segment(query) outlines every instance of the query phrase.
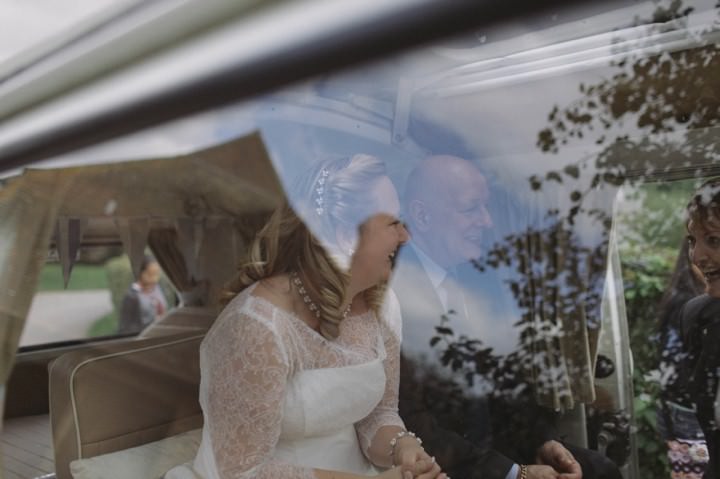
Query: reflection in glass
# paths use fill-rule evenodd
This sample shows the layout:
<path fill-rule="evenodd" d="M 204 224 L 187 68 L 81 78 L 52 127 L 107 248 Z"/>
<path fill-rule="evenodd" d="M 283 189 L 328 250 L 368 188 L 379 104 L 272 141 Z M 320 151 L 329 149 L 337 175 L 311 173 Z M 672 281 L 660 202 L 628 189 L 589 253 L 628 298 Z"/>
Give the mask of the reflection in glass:
<path fill-rule="evenodd" d="M 389 258 L 384 276 L 395 265 L 393 284 L 403 311 L 401 412 L 443 466 L 456 478 L 495 473 L 502 479 L 521 465 L 535 463 L 538 448 L 555 436 L 601 452 L 622 468 L 627 477 L 665 477 L 670 474 L 656 417 L 668 399 L 667 364 L 681 360 L 670 347 L 673 329 L 666 326 L 663 293 L 672 287 L 671 274 L 683 233 L 682 212 L 696 181 L 718 172 L 718 9 L 713 1 L 662 1 L 601 3 L 482 32 L 349 71 L 319 78 L 270 95 L 134 135 L 58 162 L 114 162 L 119 158 L 180 155 L 257 131 L 267 150 L 297 221 L 276 226 L 277 237 L 293 247 L 279 253 L 299 257 L 308 238 L 291 240 L 293 234 L 306 227 L 336 266 L 358 268 L 390 253 L 388 249 L 364 250 L 356 227 L 383 209 L 378 203 L 390 189 L 398 195 L 388 213 L 401 214 L 413 237 L 396 258 Z M 236 217 L 224 227 L 239 231 L 235 252 L 245 253 L 266 219 L 267 207 L 234 209 L 231 200 L 214 209 L 202 200 L 209 190 L 200 188 L 185 203 L 193 221 L 175 224 L 154 236 L 158 244 L 178 243 L 172 253 L 158 259 L 189 302 L 219 292 L 218 284 L 201 286 L 209 275 L 174 259 L 193 254 L 192 241 L 196 225 L 229 210 Z M 359 152 L 384 161 L 385 189 L 367 189 L 361 202 L 339 181 L 328 187 L 320 180 L 333 177 L 331 158 L 354 158 Z M 196 170 L 208 174 L 187 181 L 193 185 L 208 177 L 226 193 L 233 191 L 240 202 L 255 185 L 253 156 L 244 151 L 225 153 L 235 175 L 230 182 L 202 155 L 190 157 Z M 336 321 L 323 332 L 332 339 L 345 307 L 338 285 L 325 285 L 324 293 L 303 276 L 303 285 L 316 307 L 320 298 L 334 295 L 334 306 L 325 312 Z M 260 264 L 243 281 L 246 286 L 265 275 Z M 297 178 L 306 176 L 306 184 L 297 187 Z M 347 207 L 335 216 L 330 207 Z"/>

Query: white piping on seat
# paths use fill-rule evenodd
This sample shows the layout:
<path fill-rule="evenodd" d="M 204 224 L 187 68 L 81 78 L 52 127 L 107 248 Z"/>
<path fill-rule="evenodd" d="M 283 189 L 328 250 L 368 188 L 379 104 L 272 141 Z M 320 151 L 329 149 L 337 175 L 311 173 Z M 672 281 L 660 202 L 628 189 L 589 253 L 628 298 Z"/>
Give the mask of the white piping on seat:
<path fill-rule="evenodd" d="M 70 375 L 69 387 L 70 387 L 71 404 L 75 426 L 76 439 L 77 443 L 78 459 L 82 459 L 82 448 L 79 427 L 78 413 L 76 403 L 74 387 L 74 381 L 76 372 L 82 367 L 87 364 L 97 361 L 133 353 L 141 352 L 174 345 L 186 342 L 204 338 L 205 334 L 198 335 L 180 339 L 173 341 L 139 348 L 86 359 L 74 367 Z"/>

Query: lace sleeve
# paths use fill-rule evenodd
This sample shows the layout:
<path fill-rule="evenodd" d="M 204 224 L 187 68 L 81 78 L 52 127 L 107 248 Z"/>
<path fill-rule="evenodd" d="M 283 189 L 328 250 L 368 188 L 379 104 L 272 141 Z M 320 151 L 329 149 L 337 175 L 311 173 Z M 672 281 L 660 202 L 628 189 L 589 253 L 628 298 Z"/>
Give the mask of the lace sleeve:
<path fill-rule="evenodd" d="M 280 435 L 286 385 L 292 370 L 286 340 L 271 319 L 231 313 L 208 338 L 207 344 L 203 344 L 203 375 L 207 375 L 205 414 L 218 476 L 224 479 L 316 479 L 312 469 L 273 462 L 273 453 Z"/>
<path fill-rule="evenodd" d="M 405 427 L 398 413 L 398 403 L 400 368 L 400 347 L 402 331 L 402 324 L 399 303 L 393 291 L 389 289 L 380 319 L 380 324 L 386 355 L 384 362 L 386 381 L 385 391 L 382 399 L 370 415 L 358 423 L 356 427 L 363 451 L 369 459 L 369 450 L 370 446 L 378 430 L 384 426 L 394 426 Z"/>

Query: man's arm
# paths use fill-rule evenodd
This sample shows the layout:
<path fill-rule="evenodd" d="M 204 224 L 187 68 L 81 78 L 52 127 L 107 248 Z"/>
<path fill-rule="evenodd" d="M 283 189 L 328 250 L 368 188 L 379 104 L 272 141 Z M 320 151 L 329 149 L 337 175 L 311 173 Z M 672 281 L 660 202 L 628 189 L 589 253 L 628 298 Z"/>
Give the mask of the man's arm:
<path fill-rule="evenodd" d="M 489 447 L 489 438 L 481 438 L 465 437 L 444 424 L 425 405 L 427 401 L 442 400 L 442 398 L 424 398 L 425 389 L 415 376 L 412 361 L 401 357 L 400 402 L 399 400 L 400 414 L 408 430 L 414 431 L 423 441 L 423 445 L 428 452 L 435 457 L 442 469 L 451 477 L 487 479 L 509 479 L 508 475 L 515 462 Z"/>

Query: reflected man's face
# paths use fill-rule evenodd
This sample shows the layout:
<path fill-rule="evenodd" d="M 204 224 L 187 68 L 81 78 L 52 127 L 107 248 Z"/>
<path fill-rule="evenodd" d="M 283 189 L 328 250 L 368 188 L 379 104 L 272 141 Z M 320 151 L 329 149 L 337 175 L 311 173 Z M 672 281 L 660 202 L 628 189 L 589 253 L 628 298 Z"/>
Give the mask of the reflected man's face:
<path fill-rule="evenodd" d="M 428 230 L 425 236 L 430 250 L 426 252 L 439 264 L 445 267 L 451 267 L 477 258 L 482 254 L 483 234 L 485 229 L 493 226 L 492 218 L 487 208 L 489 193 L 484 176 L 469 162 L 463 165 L 456 165 L 453 174 L 439 180 L 435 198 L 427 202 L 427 220 Z"/>

